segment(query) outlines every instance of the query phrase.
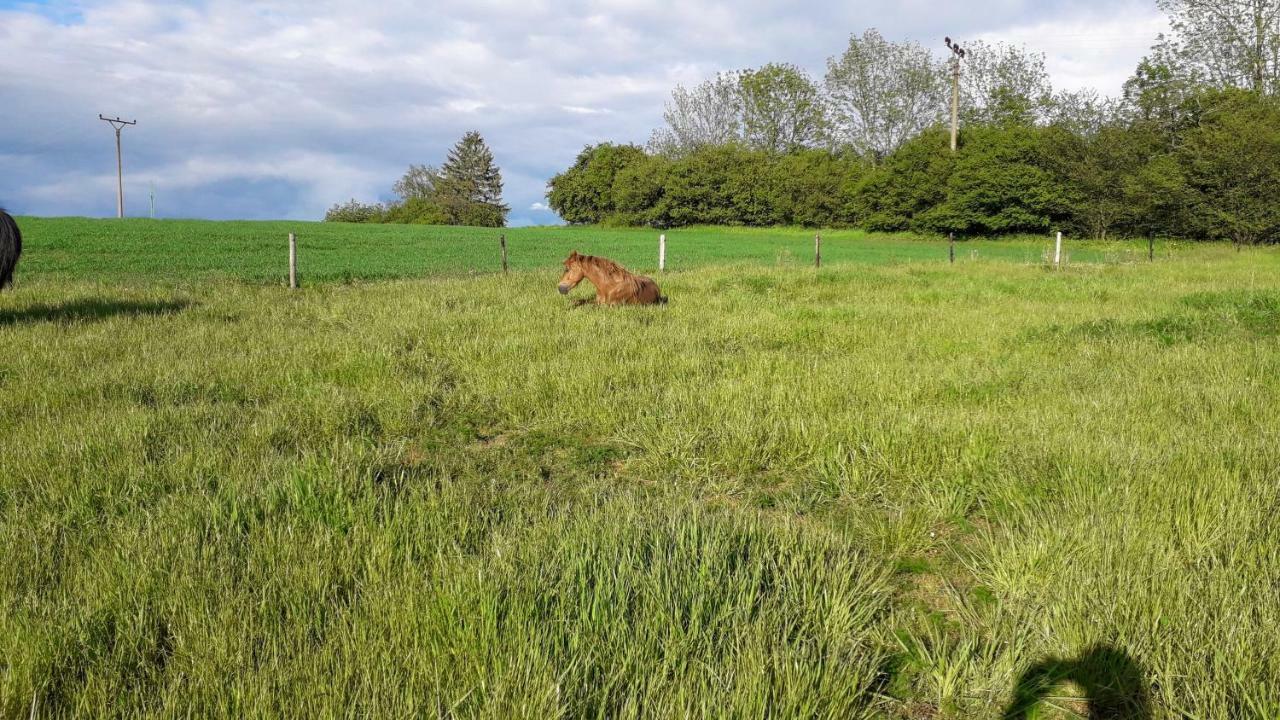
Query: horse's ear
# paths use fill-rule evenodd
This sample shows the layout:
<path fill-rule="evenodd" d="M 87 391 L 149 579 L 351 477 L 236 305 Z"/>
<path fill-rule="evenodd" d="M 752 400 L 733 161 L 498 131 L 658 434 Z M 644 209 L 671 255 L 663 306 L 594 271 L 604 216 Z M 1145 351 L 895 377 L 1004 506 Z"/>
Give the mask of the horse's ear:
<path fill-rule="evenodd" d="M 575 250 L 574 249 L 569 257 L 571 259 L 577 259 L 581 257 L 581 255 Z"/>

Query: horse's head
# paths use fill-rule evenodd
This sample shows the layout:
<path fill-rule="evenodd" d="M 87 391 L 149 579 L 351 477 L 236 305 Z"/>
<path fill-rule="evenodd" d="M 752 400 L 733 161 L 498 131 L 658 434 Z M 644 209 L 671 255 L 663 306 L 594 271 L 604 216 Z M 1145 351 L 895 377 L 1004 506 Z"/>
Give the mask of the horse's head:
<path fill-rule="evenodd" d="M 561 294 L 567 294 L 583 280 L 584 276 L 584 271 L 582 265 L 583 256 L 575 250 L 568 257 L 564 262 L 565 272 L 561 278 L 558 285 L 558 289 Z"/>

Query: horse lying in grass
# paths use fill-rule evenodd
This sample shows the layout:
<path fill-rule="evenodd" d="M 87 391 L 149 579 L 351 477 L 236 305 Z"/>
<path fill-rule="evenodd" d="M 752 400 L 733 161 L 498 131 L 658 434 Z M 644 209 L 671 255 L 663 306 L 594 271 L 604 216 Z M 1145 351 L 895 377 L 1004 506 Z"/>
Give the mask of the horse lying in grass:
<path fill-rule="evenodd" d="M 582 255 L 574 250 L 564 262 L 565 272 L 559 282 L 558 289 L 561 294 L 567 294 L 585 278 L 597 289 L 595 303 L 605 305 L 634 304 L 666 304 L 667 298 L 663 297 L 656 282 L 651 278 L 631 273 L 616 262 L 600 257 Z"/>
<path fill-rule="evenodd" d="M 0 208 L 0 291 L 12 283 L 13 273 L 22 251 L 22 244 L 21 233 L 14 219 L 4 210 Z"/>

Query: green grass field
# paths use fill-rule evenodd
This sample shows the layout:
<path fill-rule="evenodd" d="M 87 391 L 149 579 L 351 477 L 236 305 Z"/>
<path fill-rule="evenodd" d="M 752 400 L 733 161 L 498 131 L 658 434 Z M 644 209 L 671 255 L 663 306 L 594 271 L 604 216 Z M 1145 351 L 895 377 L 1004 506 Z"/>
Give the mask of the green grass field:
<path fill-rule="evenodd" d="M 300 276 L 307 282 L 401 279 L 433 275 L 494 273 L 501 270 L 499 236 L 506 234 L 510 267 L 516 271 L 553 268 L 572 250 L 607 255 L 641 272 L 657 270 L 658 230 L 563 227 L 496 229 L 393 225 L 361 225 L 297 222 L 229 222 L 20 218 L 25 238 L 36 249 L 24 263 L 24 275 L 139 282 L 233 279 L 254 283 L 281 283 L 287 275 L 287 235 L 292 231 L 298 236 Z M 797 229 L 693 228 L 668 231 L 668 270 L 685 270 L 713 264 L 743 263 L 798 267 L 812 264 L 815 231 Z M 902 236 L 872 236 L 856 230 L 823 231 L 823 260 L 828 264 L 851 262 L 875 264 L 946 261 L 947 243 Z M 1052 247 L 1048 237 L 995 242 L 957 242 L 958 260 L 997 260 L 1038 263 Z M 1147 256 L 1144 243 L 1088 243 L 1069 247 L 1073 261 L 1118 262 Z M 1162 257 L 1178 250 L 1163 241 L 1156 246 Z"/>
<path fill-rule="evenodd" d="M 489 231 L 345 226 L 21 219 L 29 240 L 16 289 L 0 296 L 0 718 L 61 716 L 994 718 L 1098 716 L 1231 718 L 1280 715 L 1280 251 L 1182 246 L 1147 264 L 1138 245 L 1072 247 L 1072 265 L 1056 273 L 1040 263 L 1046 240 L 964 243 L 953 267 L 938 242 L 830 233 L 822 271 L 811 268 L 807 231 L 673 231 L 666 308 L 572 308 L 554 290 L 559 258 L 574 246 L 651 270 L 651 233 L 565 229 L 508 230 L 516 273 L 496 275 Z M 284 231 L 302 237 L 305 288 L 279 288 Z"/>

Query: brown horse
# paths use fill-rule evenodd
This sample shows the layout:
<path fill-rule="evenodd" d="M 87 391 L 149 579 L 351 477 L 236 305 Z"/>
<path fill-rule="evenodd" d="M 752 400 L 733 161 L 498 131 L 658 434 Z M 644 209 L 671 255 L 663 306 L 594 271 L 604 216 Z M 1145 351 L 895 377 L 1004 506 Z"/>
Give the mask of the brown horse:
<path fill-rule="evenodd" d="M 606 305 L 629 304 L 665 304 L 668 300 L 660 294 L 659 287 L 653 279 L 631 273 L 620 265 L 606 258 L 583 255 L 574 250 L 564 262 L 565 272 L 559 282 L 558 289 L 561 294 L 567 294 L 585 278 L 595 286 L 597 292 L 595 302 Z"/>

